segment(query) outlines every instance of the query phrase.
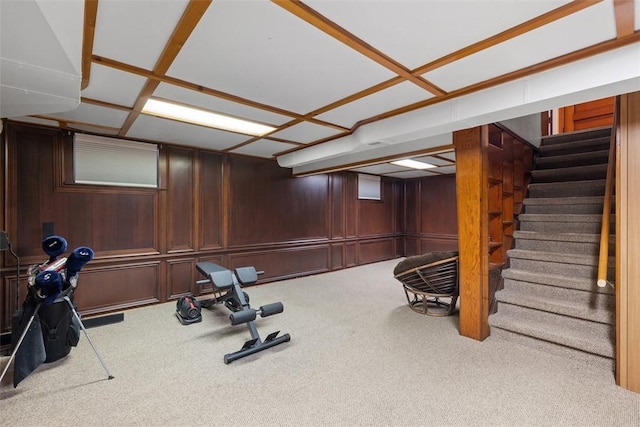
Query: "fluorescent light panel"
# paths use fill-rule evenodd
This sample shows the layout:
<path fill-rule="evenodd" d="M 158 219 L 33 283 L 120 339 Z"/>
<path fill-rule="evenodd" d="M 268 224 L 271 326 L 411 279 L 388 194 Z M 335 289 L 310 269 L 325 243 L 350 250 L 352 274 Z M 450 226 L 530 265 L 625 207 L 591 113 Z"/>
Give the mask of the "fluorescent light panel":
<path fill-rule="evenodd" d="M 213 128 L 257 136 L 261 136 L 275 130 L 276 128 L 269 126 L 220 114 L 150 98 L 142 109 L 142 113 L 148 114 L 193 124 L 201 125 Z"/>
<path fill-rule="evenodd" d="M 423 169 L 435 168 L 437 166 L 432 164 L 431 164 L 410 159 L 402 159 L 404 160 L 394 161 L 389 163 L 399 166 L 422 170 Z"/>

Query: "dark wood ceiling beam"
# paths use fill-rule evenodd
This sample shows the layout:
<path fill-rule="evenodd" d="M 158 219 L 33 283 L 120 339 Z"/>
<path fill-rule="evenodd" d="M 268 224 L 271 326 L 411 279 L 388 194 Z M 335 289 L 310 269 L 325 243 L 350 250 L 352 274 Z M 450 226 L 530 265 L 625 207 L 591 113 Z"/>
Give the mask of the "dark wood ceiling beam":
<path fill-rule="evenodd" d="M 111 132 L 118 132 L 120 128 L 101 125 L 74 120 L 68 119 L 60 119 L 59 117 L 55 117 L 46 115 L 31 115 L 30 117 L 38 118 L 46 120 L 54 121 L 58 122 L 61 129 L 68 129 L 70 125 L 82 126 L 92 128 L 99 129 Z"/>
<path fill-rule="evenodd" d="M 411 72 L 415 75 L 420 75 L 441 67 L 514 38 L 580 11 L 595 4 L 599 3 L 604 0 L 577 0 L 569 3 L 502 32 L 444 56 L 417 68 Z"/>
<path fill-rule="evenodd" d="M 213 0 L 190 0 L 181 18 L 164 49 L 157 62 L 152 73 L 154 75 L 164 75 L 171 65 L 204 14 Z M 129 115 L 125 121 L 118 135 L 124 137 L 140 114 L 146 102 L 151 96 L 159 84 L 160 80 L 149 79 L 141 91 Z"/>
<path fill-rule="evenodd" d="M 84 89 L 88 87 L 90 81 L 91 63 L 92 58 L 98 5 L 98 0 L 85 0 L 84 9 L 84 18 L 82 50 L 82 61 L 81 70 L 82 74 L 81 89 Z"/>
<path fill-rule="evenodd" d="M 445 94 L 445 91 L 435 85 L 420 77 L 412 74 L 411 71 L 346 30 L 328 19 L 300 1 L 298 0 L 272 0 L 272 2 L 278 5 L 291 13 L 353 49 L 369 58 L 403 78 L 415 84 L 436 96 L 441 96 Z"/>
<path fill-rule="evenodd" d="M 81 103 L 94 105 L 102 107 L 130 112 L 132 109 L 131 107 L 125 106 L 104 101 L 96 100 L 91 98 L 81 97 Z"/>
<path fill-rule="evenodd" d="M 635 31 L 634 12 L 634 0 L 614 0 L 614 8 L 616 24 L 616 31 L 618 39 L 632 35 Z"/>

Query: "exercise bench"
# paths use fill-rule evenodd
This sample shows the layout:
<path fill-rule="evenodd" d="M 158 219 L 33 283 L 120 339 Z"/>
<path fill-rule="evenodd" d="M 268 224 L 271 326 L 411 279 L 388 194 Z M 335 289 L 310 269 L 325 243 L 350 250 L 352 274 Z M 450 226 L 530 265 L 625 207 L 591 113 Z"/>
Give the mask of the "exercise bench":
<path fill-rule="evenodd" d="M 257 272 L 253 266 L 247 267 L 240 267 L 232 271 L 209 261 L 196 263 L 196 268 L 206 278 L 195 282 L 199 285 L 211 283 L 213 287 L 214 297 L 210 299 L 200 301 L 202 307 L 208 308 L 216 304 L 224 304 L 231 312 L 229 319 L 232 326 L 246 324 L 251 334 L 251 339 L 245 342 L 240 350 L 225 355 L 223 361 L 227 364 L 244 357 L 286 342 L 290 341 L 290 334 L 278 335 L 280 331 L 270 333 L 263 341 L 260 337 L 254 322 L 258 315 L 265 317 L 281 313 L 284 309 L 281 301 L 261 306 L 257 310 L 250 307 L 248 294 L 242 290 L 242 286 L 248 286 L 256 283 L 258 275 L 264 272 Z"/>

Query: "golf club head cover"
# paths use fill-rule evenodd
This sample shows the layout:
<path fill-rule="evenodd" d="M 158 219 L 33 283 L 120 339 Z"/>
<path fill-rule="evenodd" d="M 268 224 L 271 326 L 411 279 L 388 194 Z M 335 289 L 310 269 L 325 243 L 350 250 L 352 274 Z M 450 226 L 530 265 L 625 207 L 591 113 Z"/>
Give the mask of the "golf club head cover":
<path fill-rule="evenodd" d="M 55 300 L 62 290 L 63 284 L 63 279 L 60 273 L 56 271 L 43 271 L 38 273 L 35 279 L 35 285 L 34 285 L 36 296 L 42 300 L 43 305 L 47 305 L 52 303 Z"/>
<path fill-rule="evenodd" d="M 53 261 L 60 255 L 64 253 L 67 249 L 67 241 L 63 237 L 59 236 L 49 236 L 42 241 L 42 248 L 45 253 L 50 257 L 49 262 Z"/>
<path fill-rule="evenodd" d="M 86 263 L 93 259 L 94 253 L 92 249 L 85 246 L 81 246 L 74 249 L 69 256 L 66 263 L 67 275 L 67 279 L 76 276 L 79 271 L 83 268 Z"/>

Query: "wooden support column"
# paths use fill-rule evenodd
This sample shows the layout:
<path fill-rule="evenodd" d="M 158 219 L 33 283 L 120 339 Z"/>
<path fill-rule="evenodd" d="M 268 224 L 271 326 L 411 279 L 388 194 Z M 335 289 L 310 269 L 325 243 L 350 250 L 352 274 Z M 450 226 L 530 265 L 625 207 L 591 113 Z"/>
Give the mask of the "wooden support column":
<path fill-rule="evenodd" d="M 637 260 L 640 249 L 640 195 L 638 189 L 640 185 L 640 92 L 620 96 L 620 103 L 617 156 L 616 191 L 616 247 L 617 259 L 615 284 L 616 290 L 616 381 L 623 388 L 640 393 L 640 265 Z"/>
<path fill-rule="evenodd" d="M 488 140 L 488 127 L 484 126 L 454 132 L 453 137 L 456 153 L 456 185 L 458 236 L 460 260 L 459 265 L 460 293 L 460 335 L 478 340 L 482 340 L 489 336 L 488 314 L 489 308 L 488 296 L 489 292 L 488 273 L 489 263 L 488 252 L 487 169 L 487 155 L 482 142 Z"/>

